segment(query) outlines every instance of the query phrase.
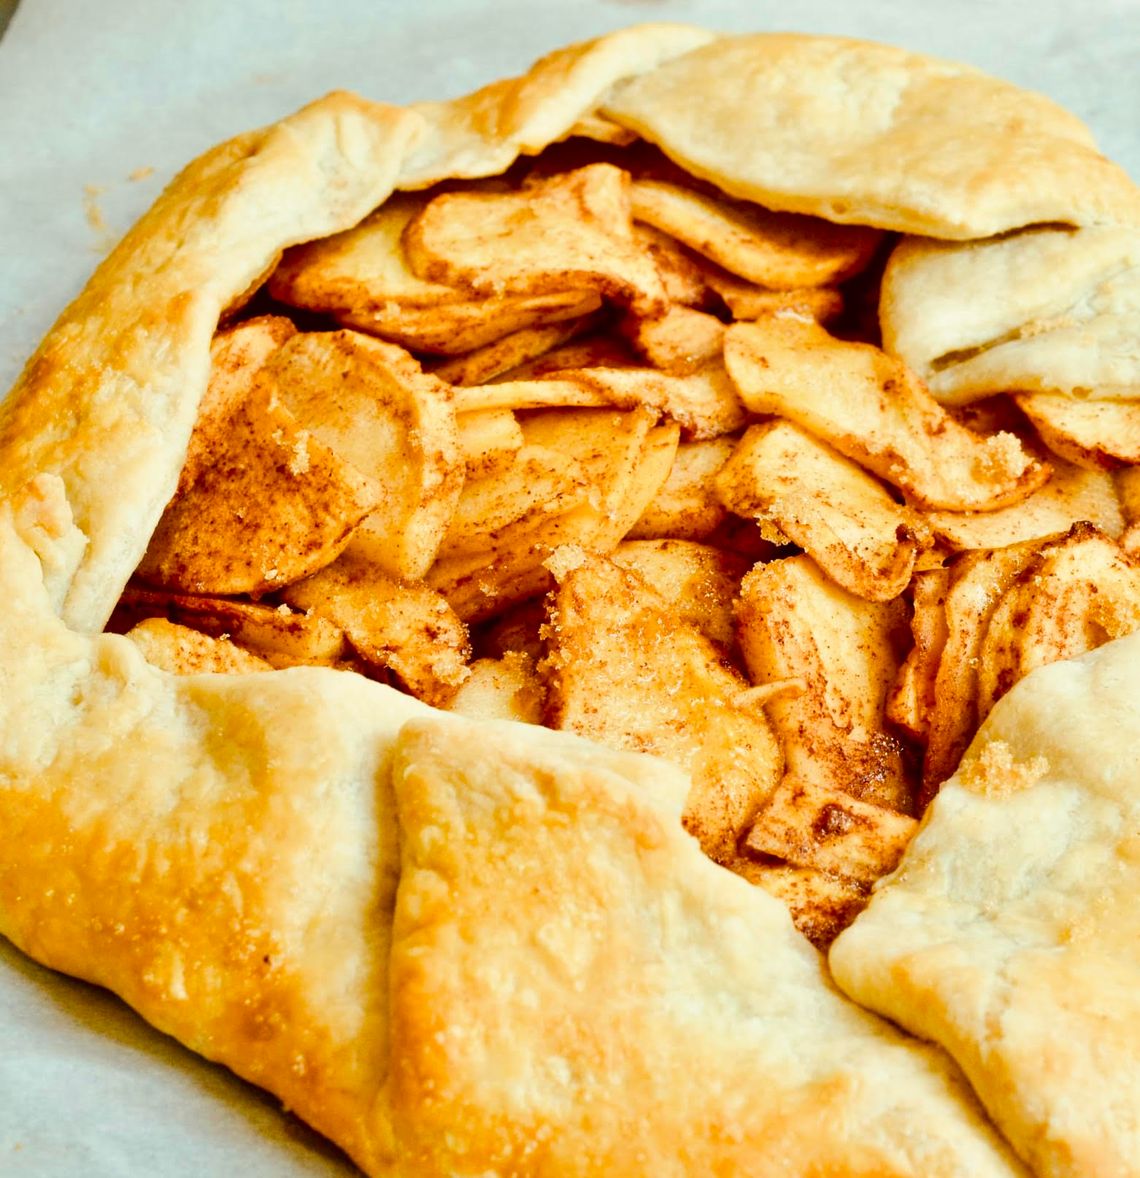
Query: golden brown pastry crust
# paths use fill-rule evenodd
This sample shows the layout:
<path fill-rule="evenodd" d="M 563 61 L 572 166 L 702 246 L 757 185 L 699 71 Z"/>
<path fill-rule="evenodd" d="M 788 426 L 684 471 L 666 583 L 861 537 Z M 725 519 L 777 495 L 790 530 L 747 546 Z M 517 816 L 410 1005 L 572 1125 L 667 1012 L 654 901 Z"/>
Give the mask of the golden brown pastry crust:
<path fill-rule="evenodd" d="M 97 270 L 80 296 L 68 307 L 31 360 L 0 411 L 0 494 L 13 499 L 37 475 L 52 473 L 62 477 L 80 541 L 72 532 L 66 557 L 58 557 L 60 541 L 52 542 L 52 592 L 66 621 L 78 630 L 100 630 L 173 492 L 208 374 L 210 341 L 221 313 L 260 281 L 285 246 L 351 226 L 390 193 L 405 151 L 423 130 L 421 120 L 406 111 L 337 92 L 315 102 L 278 124 L 225 142 L 188 166 Z"/>
<path fill-rule="evenodd" d="M 831 947 L 830 965 L 843 991 L 915 1033 L 943 1044 L 957 1059 L 998 1125 L 1035 1173 L 1070 1177 L 1135 1175 L 1140 1154 L 1140 923 L 1135 900 L 1140 883 L 1140 799 L 1136 786 L 1136 733 L 1140 728 L 1140 692 L 1136 671 L 1140 640 L 1135 635 L 1104 646 L 1085 658 L 1040 668 L 999 701 L 954 777 L 942 787 L 898 872 L 880 885 L 871 905 Z"/>
<path fill-rule="evenodd" d="M 723 39 L 618 86 L 602 107 L 607 117 L 657 144 L 687 170 L 738 196 L 778 209 L 949 239 L 980 238 L 1032 223 L 1138 222 L 1140 197 L 1126 173 L 1099 153 L 1086 126 L 1049 100 L 964 66 L 887 46 L 840 38 L 758 34 Z"/>
<path fill-rule="evenodd" d="M 447 102 L 414 104 L 410 109 L 424 117 L 428 130 L 401 166 L 400 189 L 421 189 L 447 178 L 474 178 L 502 173 L 520 154 L 531 154 L 579 130 L 580 121 L 598 114 L 604 96 L 616 82 L 638 75 L 716 39 L 715 34 L 693 26 L 665 23 L 636 26 L 554 51 L 537 62 L 521 77 L 499 80 L 470 95 Z"/>
<path fill-rule="evenodd" d="M 393 1064 L 387 1090 L 400 1163 L 418 1177 L 487 1173 L 559 1178 L 568 1175 L 761 1175 L 771 1178 L 1016 1174 L 1020 1169 L 982 1120 L 940 1051 L 914 1043 L 840 998 L 780 902 L 706 859 L 678 821 L 689 781 L 671 766 L 530 726 L 497 723 L 492 729 L 441 716 L 407 725 L 395 754 L 394 780 L 401 823 L 402 873 L 395 917 L 391 971 Z M 463 752 L 478 742 L 486 752 L 474 759 Z"/>
<path fill-rule="evenodd" d="M 4 720 L 0 738 L 0 831 L 0 932 L 40 962 L 112 989 L 158 1028 L 277 1094 L 288 1106 L 359 1159 L 368 1157 L 368 1109 L 387 1071 L 387 946 L 398 873 L 395 812 L 388 765 L 398 731 L 407 719 L 430 711 L 417 701 L 352 674 L 316 668 L 232 676 L 174 676 L 152 667 L 125 636 L 74 634 L 51 612 L 33 556 L 13 535 L 10 506 L 0 505 L 0 590 L 7 608 L 0 640 Z"/>
<path fill-rule="evenodd" d="M 444 920 L 428 904 L 446 878 L 430 823 L 473 823 L 457 799 L 439 795 L 459 768 L 430 750 L 443 722 L 407 735 L 402 792 L 409 883 L 401 900 L 393 1007 L 397 1068 L 389 1081 L 388 936 L 397 891 L 397 826 L 389 767 L 401 726 L 425 707 L 354 675 L 315 668 L 246 676 L 176 678 L 150 666 L 126 638 L 89 635 L 103 625 L 175 486 L 208 372 L 210 338 L 222 313 L 242 302 L 288 245 L 351 227 L 395 189 L 422 187 L 444 176 L 490 174 L 593 118 L 613 85 L 698 47 L 696 74 L 735 94 L 755 75 L 755 63 L 811 50 L 812 39 L 724 39 L 674 26 L 646 26 L 553 54 L 529 74 L 463 100 L 402 110 L 335 93 L 274 126 L 225 143 L 189 166 L 117 248 L 50 332 L 0 413 L 0 590 L 8 607 L 0 625 L 0 931 L 38 960 L 113 989 L 157 1026 L 272 1091 L 374 1173 L 446 1171 L 458 1157 L 472 1173 L 663 1173 L 685 1156 L 691 1107 L 701 1118 L 691 1152 L 697 1171 L 766 1172 L 777 1146 L 794 1173 L 933 1174 L 1017 1173 L 946 1063 L 838 1000 L 773 902 L 702 860 L 674 826 L 675 808 L 627 792 L 661 770 L 644 761 L 581 776 L 592 755 L 547 733 L 527 738 L 527 756 L 499 750 L 575 803 L 528 811 L 538 846 L 573 855 L 580 842 L 565 814 L 590 812 L 617 858 L 610 867 L 595 853 L 564 869 L 535 853 L 521 861 L 523 895 L 558 887 L 597 914 L 596 875 L 617 891 L 630 873 L 646 906 L 663 897 L 642 951 L 691 976 L 729 1065 L 721 1080 L 700 1020 L 655 1009 L 660 990 L 631 995 L 650 1036 L 684 1031 L 672 1041 L 638 1038 L 611 1004 L 590 1024 L 591 1003 L 567 997 L 584 1034 L 566 1045 L 598 1060 L 612 1034 L 636 1090 L 637 1069 L 669 1064 L 651 1100 L 627 1107 L 603 1084 L 597 1111 L 527 1103 L 446 1039 L 425 998 L 480 1020 L 482 1007 L 464 1008 L 454 971 L 465 959 L 441 952 L 460 933 L 477 934 L 474 891 Z M 1045 216 L 1073 220 L 1129 212 L 1136 194 L 1092 154 L 1085 131 L 1039 103 L 1061 161 L 1043 206 L 1021 182 L 977 216 L 942 199 L 939 225 L 966 233 Z M 768 1074 L 738 1044 L 779 1045 L 732 1030 L 769 955 L 788 969 L 806 1056 L 772 1057 Z M 548 914 L 549 895 L 494 926 L 495 936 L 529 938 L 527 968 L 548 959 L 541 1019 L 480 977 L 488 1015 L 517 1023 L 544 1051 L 558 1040 L 558 963 L 531 922 Z M 757 192 L 729 139 L 698 171 L 734 193 Z M 838 1065 L 800 1023 L 824 1011 L 853 1035 Z M 654 138 L 683 160 L 695 125 L 664 103 Z M 895 75 L 978 83 L 975 74 L 893 57 Z M 907 227 L 934 225 L 927 205 L 883 200 Z M 635 81 L 604 106 L 614 121 L 634 125 Z M 518 1125 L 568 1133 L 528 1154 Z M 504 833 L 498 808 L 474 835 L 491 853 Z M 764 1103 L 782 1067 L 797 1080 L 774 1107 Z M 813 209 L 836 214 L 851 190 L 842 184 Z M 802 132 L 815 110 L 793 103 L 783 112 Z M 1087 166 L 1079 193 L 1063 181 L 1077 161 Z M 444 1124 L 458 1129 L 450 1146 L 431 1136 Z M 617 907 L 612 918 L 632 930 L 635 915 Z M 419 934 L 436 966 L 420 969 Z M 872 68 L 880 49 L 852 48 Z M 646 976 L 619 959 L 634 985 Z M 445 1080 L 459 1105 L 440 1101 Z"/>

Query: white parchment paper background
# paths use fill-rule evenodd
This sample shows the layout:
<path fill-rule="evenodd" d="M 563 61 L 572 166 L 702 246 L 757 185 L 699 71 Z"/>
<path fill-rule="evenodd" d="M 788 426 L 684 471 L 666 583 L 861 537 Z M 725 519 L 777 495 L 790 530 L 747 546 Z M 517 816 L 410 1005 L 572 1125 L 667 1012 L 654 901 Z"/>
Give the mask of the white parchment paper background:
<path fill-rule="evenodd" d="M 779 0 L 176 0 L 24 0 L 0 46 L 0 390 L 9 388 L 23 362 L 99 259 L 185 161 L 224 137 L 279 117 L 329 88 L 345 87 L 391 103 L 452 96 L 519 69 L 552 47 L 630 23 L 654 19 L 686 20 L 725 30 L 804 30 L 870 37 L 965 61 L 1052 96 L 1091 124 L 1106 152 L 1140 177 L 1140 0 Z M 0 1174 L 51 1178 L 348 1175 L 354 1171 L 337 1153 L 261 1094 L 153 1032 L 109 995 L 41 970 L 0 941 Z"/>

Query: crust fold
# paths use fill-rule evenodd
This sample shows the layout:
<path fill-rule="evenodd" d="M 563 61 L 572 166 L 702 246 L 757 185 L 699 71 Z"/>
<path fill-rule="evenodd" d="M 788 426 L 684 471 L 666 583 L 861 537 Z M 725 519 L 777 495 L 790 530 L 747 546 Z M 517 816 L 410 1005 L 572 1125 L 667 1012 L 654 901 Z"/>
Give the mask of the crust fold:
<path fill-rule="evenodd" d="M 719 1174 L 980 1175 L 1020 1173 L 949 1061 L 842 999 L 777 902 L 705 860 L 678 824 L 686 782 L 661 765 L 521 726 L 474 728 L 353 675 L 314 667 L 229 677 L 168 675 L 148 665 L 128 639 L 94 633 L 102 627 L 174 491 L 208 373 L 211 334 L 292 245 L 351 228 L 397 189 L 496 172 L 601 114 L 641 133 L 726 192 L 797 210 L 960 239 L 1030 223 L 1137 219 L 1137 190 L 1096 152 L 1086 129 L 1049 103 L 960 67 L 859 43 L 792 37 L 726 38 L 682 26 L 637 27 L 550 55 L 526 74 L 453 102 L 398 109 L 338 93 L 208 152 L 179 175 L 59 318 L 0 411 L 0 840 L 0 932 L 41 962 L 113 989 L 156 1026 L 271 1091 L 375 1174 Z M 1034 1095 L 1017 1088 L 1014 1114 L 992 1092 L 1012 1071 L 983 1072 L 959 1049 L 965 1068 L 1015 1137 Z M 847 971 L 851 991 L 923 1031 L 928 1026 Z M 835 110 L 804 96 L 818 82 Z M 866 135 L 850 128 L 870 108 Z"/>

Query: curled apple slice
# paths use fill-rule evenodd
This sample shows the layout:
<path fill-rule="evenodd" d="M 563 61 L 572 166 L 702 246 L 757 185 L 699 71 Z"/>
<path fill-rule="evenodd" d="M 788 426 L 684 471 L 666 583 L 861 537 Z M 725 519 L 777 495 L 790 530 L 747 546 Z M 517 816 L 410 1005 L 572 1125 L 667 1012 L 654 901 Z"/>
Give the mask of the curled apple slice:
<path fill-rule="evenodd" d="M 688 771 L 693 779 L 683 820 L 707 854 L 723 862 L 735 856 L 737 840 L 778 781 L 782 760 L 778 743 L 762 713 L 734 702 L 748 684 L 725 664 L 720 649 L 686 621 L 639 576 L 603 558 L 585 558 L 581 562 L 565 561 L 552 602 L 548 659 L 544 664 L 550 680 L 549 726 L 585 735 L 611 747 L 657 753 Z"/>
<path fill-rule="evenodd" d="M 655 427 L 656 412 L 648 410 L 569 409 L 531 414 L 521 423 L 526 446 L 555 452 L 576 463 L 588 493 L 581 501 L 560 510 L 530 512 L 497 530 L 484 532 L 480 544 L 440 556 L 427 575 L 427 583 L 442 593 L 465 621 L 478 621 L 549 588 L 553 580 L 544 563 L 560 545 L 577 545 L 590 552 L 610 553 L 629 531 L 668 476 L 677 448 L 678 432 L 676 424 Z"/>
<path fill-rule="evenodd" d="M 349 657 L 343 631 L 326 619 L 311 613 L 293 611 L 287 606 L 217 597 L 187 595 L 152 590 L 133 584 L 126 588 L 112 616 L 112 627 L 119 632 L 151 619 L 161 619 L 216 639 L 225 639 L 276 668 L 304 665 L 338 666 Z"/>
<path fill-rule="evenodd" d="M 432 564 L 453 513 L 463 485 L 465 467 L 450 386 L 423 372 L 419 364 L 403 349 L 351 331 L 297 334 L 273 354 L 268 366 L 276 380 L 280 398 L 315 437 L 383 488 L 382 497 L 351 538 L 353 550 L 396 578 L 420 578 Z"/>
<path fill-rule="evenodd" d="M 1023 500 L 1049 477 L 1049 468 L 1031 457 L 1014 434 L 1000 432 L 989 437 L 977 435 L 953 419 L 906 366 L 871 345 L 838 341 L 813 321 L 772 317 L 760 322 L 735 324 L 725 334 L 725 362 L 749 411 L 785 416 L 902 491 L 919 506 L 949 510 L 992 510 Z"/>
<path fill-rule="evenodd" d="M 979 653 L 991 616 L 1004 593 L 1035 555 L 1039 544 L 1033 541 L 996 549 L 968 553 L 958 559 L 949 570 L 949 582 L 943 606 L 946 630 L 939 653 L 929 715 L 925 723 L 926 748 L 919 799 L 920 808 L 925 808 L 946 779 L 954 773 L 980 722 L 978 697 Z"/>
<path fill-rule="evenodd" d="M 909 584 L 919 550 L 924 546 L 929 534 L 919 514 L 893 500 L 884 487 L 862 468 L 787 421 L 777 420 L 749 428 L 715 482 L 723 505 L 737 515 L 772 521 L 792 541 L 809 553 L 835 582 L 858 596 L 873 601 L 886 601 L 899 596 Z"/>
<path fill-rule="evenodd" d="M 382 502 L 382 486 L 326 445 L 285 406 L 269 364 L 282 346 L 265 321 L 254 320 L 217 337 L 212 374 L 177 492 L 162 517 L 136 573 L 144 582 L 193 594 L 264 593 L 308 575 L 333 561 L 348 543 L 356 526 Z"/>
<path fill-rule="evenodd" d="M 1079 521 L 1091 522 L 1112 538 L 1119 537 L 1125 525 L 1112 475 L 1106 471 L 1086 469 L 1055 457 L 1050 464 L 1054 472 L 1049 481 L 1020 503 L 990 512 L 927 512 L 925 518 L 940 541 L 955 551 L 998 548 L 1025 541 L 1045 538 L 1065 531 Z"/>
<path fill-rule="evenodd" d="M 785 290 L 830 284 L 852 276 L 868 264 L 882 238 L 881 232 L 864 226 L 841 226 L 819 218 L 784 212 L 773 212 L 753 203 L 702 193 L 670 182 L 646 179 L 633 182 L 632 203 L 635 219 L 660 229 L 735 275 L 770 289 Z"/>
<path fill-rule="evenodd" d="M 488 345 L 518 331 L 578 317 L 598 308 L 601 299 L 594 291 L 560 289 L 529 296 L 476 297 L 457 287 L 421 280 L 408 265 L 401 241 L 408 223 L 423 209 L 429 198 L 423 194 L 394 196 L 357 227 L 331 237 L 289 249 L 268 282 L 269 292 L 280 302 L 306 310 L 333 315 L 341 323 L 420 351 L 457 355 Z"/>
<path fill-rule="evenodd" d="M 520 192 L 457 192 L 438 195 L 409 223 L 402 240 L 411 266 L 423 279 L 494 297 L 533 296 L 558 291 L 594 291 L 648 316 L 665 312 L 669 302 L 655 264 L 633 241 L 628 174 L 613 165 L 598 163 L 538 181 Z"/>
<path fill-rule="evenodd" d="M 1112 470 L 1122 466 L 1140 463 L 1140 402 L 1116 399 L 1088 400 L 1061 393 L 1038 392 L 1019 394 L 1014 398 L 1050 450 L 1076 464 L 1094 469 Z M 1136 391 L 1140 397 L 1140 385 Z"/>
<path fill-rule="evenodd" d="M 726 519 L 727 512 L 716 493 L 715 476 L 733 454 L 737 439 L 725 436 L 697 442 L 683 442 L 679 445 L 673 465 L 665 482 L 629 533 L 629 539 L 657 539 L 674 538 L 699 541 L 708 539 Z"/>
<path fill-rule="evenodd" d="M 592 492 L 575 458 L 549 447 L 523 444 L 511 462 L 479 478 L 467 479 L 438 554 L 444 559 L 466 553 L 487 551 L 493 536 L 509 526 L 536 522 L 544 515 L 563 514 L 587 499 Z"/>
<path fill-rule="evenodd" d="M 936 682 L 939 665 L 948 637 L 946 599 L 950 583 L 950 569 L 936 568 L 916 574 L 912 585 L 913 607 L 911 630 L 914 644 L 899 669 L 896 679 L 886 703 L 886 717 L 918 744 L 925 744 L 929 737 L 931 718 L 937 705 Z"/>
<path fill-rule="evenodd" d="M 148 662 L 171 673 L 183 675 L 207 673 L 237 674 L 272 670 L 271 664 L 237 646 L 227 639 L 213 637 L 162 618 L 156 617 L 144 620 L 127 632 L 127 636 L 140 650 Z"/>
<path fill-rule="evenodd" d="M 913 806 L 899 742 L 885 730 L 885 702 L 898 670 L 900 639 L 905 636 L 907 610 L 902 601 L 870 602 L 851 595 L 827 579 L 808 556 L 798 556 L 758 565 L 744 578 L 738 609 L 738 636 L 752 683 L 763 684 L 802 680 L 805 690 L 778 694 L 765 708 L 784 746 L 788 774 L 799 781 L 841 791 L 853 797 L 906 812 Z"/>
<path fill-rule="evenodd" d="M 579 318 L 565 320 L 544 326 L 524 328 L 474 350 L 446 361 L 433 368 L 431 374 L 454 385 L 479 385 L 533 360 L 541 357 L 590 329 L 596 322 L 598 316 L 584 316 Z"/>
<path fill-rule="evenodd" d="M 1125 554 L 1121 547 L 1091 525 L 1080 522 L 1061 538 L 1043 544 L 1009 586 L 991 615 L 978 654 L 978 719 L 983 721 L 993 706 L 1011 687 L 1037 667 L 1084 654 L 1107 642 L 1140 630 L 1140 565 Z"/>
<path fill-rule="evenodd" d="M 469 650 L 466 628 L 441 596 L 422 584 L 401 583 L 360 557 L 348 554 L 314 576 L 287 588 L 282 595 L 288 604 L 327 620 L 341 629 L 357 654 L 373 669 L 391 672 L 415 696 L 433 705 L 447 701 L 466 679 Z"/>

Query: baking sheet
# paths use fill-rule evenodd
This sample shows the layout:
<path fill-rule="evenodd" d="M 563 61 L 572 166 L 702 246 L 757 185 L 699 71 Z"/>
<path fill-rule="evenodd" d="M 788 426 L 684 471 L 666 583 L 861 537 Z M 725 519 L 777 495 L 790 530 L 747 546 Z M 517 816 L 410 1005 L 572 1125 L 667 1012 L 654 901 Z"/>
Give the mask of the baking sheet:
<path fill-rule="evenodd" d="M 240 0 L 23 0 L 0 48 L 0 390 L 10 386 L 26 357 L 99 260 L 184 162 L 220 139 L 276 118 L 326 90 L 344 86 L 376 99 L 397 102 L 453 96 L 522 67 L 552 47 L 630 23 L 654 19 L 685 20 L 725 30 L 803 30 L 870 37 L 964 61 L 1051 95 L 1090 123 L 1106 152 L 1140 177 L 1140 0 L 1038 0 L 883 0 L 855 5 L 845 0 L 736 0 L 514 0 L 492 3 L 469 0 Z M 267 1097 L 152 1031 L 108 994 L 39 969 L 0 940 L 0 1173 L 45 1178 L 241 1174 L 245 1177 L 354 1174 L 347 1161 Z"/>

